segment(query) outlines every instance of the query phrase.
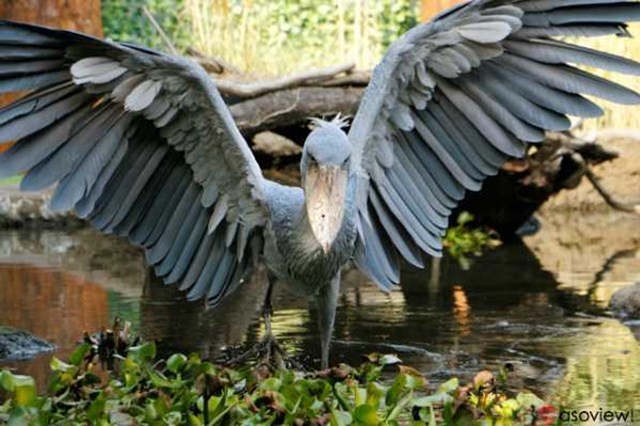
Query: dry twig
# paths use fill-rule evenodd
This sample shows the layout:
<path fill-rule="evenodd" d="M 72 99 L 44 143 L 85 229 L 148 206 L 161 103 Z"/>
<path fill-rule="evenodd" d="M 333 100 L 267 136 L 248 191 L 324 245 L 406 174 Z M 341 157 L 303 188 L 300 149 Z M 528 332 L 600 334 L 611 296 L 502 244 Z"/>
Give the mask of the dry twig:
<path fill-rule="evenodd" d="M 164 42 L 169 50 L 174 56 L 179 54 L 176 48 L 167 35 L 153 16 L 147 7 L 148 6 L 142 6 L 142 10 L 145 15 Z"/>
<path fill-rule="evenodd" d="M 633 206 L 622 202 L 616 199 L 614 195 L 606 188 L 604 186 L 600 180 L 587 165 L 585 165 L 584 174 L 599 194 L 609 206 L 616 210 L 628 213 L 640 214 L 640 205 Z"/>
<path fill-rule="evenodd" d="M 234 82 L 229 80 L 219 79 L 216 82 L 218 89 L 225 94 L 242 98 L 252 98 L 272 92 L 308 85 L 316 84 L 316 85 L 331 79 L 340 74 L 349 72 L 354 69 L 355 65 L 351 63 L 325 68 L 312 70 L 279 78 L 273 80 L 251 83 L 244 83 Z"/>

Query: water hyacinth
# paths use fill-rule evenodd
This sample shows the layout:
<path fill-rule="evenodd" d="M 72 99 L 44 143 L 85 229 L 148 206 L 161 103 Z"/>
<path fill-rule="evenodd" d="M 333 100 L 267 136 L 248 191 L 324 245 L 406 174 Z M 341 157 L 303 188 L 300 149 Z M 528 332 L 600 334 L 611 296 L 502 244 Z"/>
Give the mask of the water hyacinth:
<path fill-rule="evenodd" d="M 110 355 L 114 360 L 113 369 L 107 373 L 100 367 L 105 351 L 100 348 L 109 338 L 106 333 L 104 339 L 87 340 L 78 346 L 67 362 L 54 358 L 51 363 L 52 372 L 46 395 L 37 395 L 34 379 L 4 370 L 0 373 L 0 394 L 6 398 L 0 407 L 0 422 L 19 425 L 71 424 L 226 425 L 351 425 L 530 424 L 554 418 L 556 411 L 528 392 L 511 396 L 505 387 L 506 370 L 496 377 L 488 371 L 480 372 L 470 384 L 462 386 L 455 377 L 433 389 L 419 371 L 403 365 L 395 355 L 370 354 L 359 368 L 354 368 L 343 364 L 323 371 L 274 370 L 265 364 L 255 364 L 232 368 L 212 364 L 195 355 L 173 354 L 165 360 L 156 358 L 156 345 L 150 342 L 116 350 Z"/>

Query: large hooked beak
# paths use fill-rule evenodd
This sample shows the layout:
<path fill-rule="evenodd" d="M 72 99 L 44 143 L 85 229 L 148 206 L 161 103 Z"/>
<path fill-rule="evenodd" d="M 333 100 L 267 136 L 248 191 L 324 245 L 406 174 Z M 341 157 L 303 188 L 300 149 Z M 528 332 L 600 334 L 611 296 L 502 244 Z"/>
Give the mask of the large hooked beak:
<path fill-rule="evenodd" d="M 336 238 L 343 222 L 344 207 L 347 188 L 348 172 L 339 166 L 312 165 L 309 169 L 305 178 L 305 198 L 307 213 L 313 234 L 322 247 L 324 253 L 327 254 Z"/>

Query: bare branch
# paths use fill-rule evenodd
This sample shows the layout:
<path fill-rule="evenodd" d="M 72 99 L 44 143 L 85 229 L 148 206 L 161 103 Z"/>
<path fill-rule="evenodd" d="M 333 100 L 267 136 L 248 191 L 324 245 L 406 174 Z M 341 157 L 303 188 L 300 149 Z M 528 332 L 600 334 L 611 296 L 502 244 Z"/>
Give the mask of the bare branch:
<path fill-rule="evenodd" d="M 234 82 L 229 80 L 219 79 L 215 82 L 218 88 L 224 94 L 241 98 L 254 98 L 269 93 L 302 86 L 321 83 L 331 79 L 337 75 L 354 70 L 355 64 L 343 64 L 343 65 L 313 70 L 287 76 L 268 81 L 249 83 L 244 83 Z"/>
<path fill-rule="evenodd" d="M 320 86 L 326 87 L 349 86 L 365 86 L 369 84 L 371 77 L 371 72 L 367 71 L 360 71 L 356 72 L 352 72 L 345 76 L 333 78 L 327 81 L 320 83 Z"/>
<path fill-rule="evenodd" d="M 188 47 L 187 50 L 187 54 L 191 56 L 191 58 L 200 64 L 207 72 L 218 74 L 223 74 L 228 73 L 230 74 L 241 75 L 245 74 L 241 70 L 230 63 L 220 58 L 206 55 L 192 47 Z"/>
<path fill-rule="evenodd" d="M 640 214 L 640 205 L 633 206 L 622 202 L 616 199 L 614 195 L 610 193 L 608 189 L 604 187 L 600 180 L 585 163 L 585 175 L 589 181 L 604 200 L 607 204 L 613 208 L 613 209 L 628 213 Z"/>
<path fill-rule="evenodd" d="M 170 39 L 153 16 L 147 7 L 148 6 L 142 6 L 142 10 L 143 12 L 154 28 L 158 33 L 169 50 L 172 54 L 177 56 L 179 53 L 174 45 Z"/>

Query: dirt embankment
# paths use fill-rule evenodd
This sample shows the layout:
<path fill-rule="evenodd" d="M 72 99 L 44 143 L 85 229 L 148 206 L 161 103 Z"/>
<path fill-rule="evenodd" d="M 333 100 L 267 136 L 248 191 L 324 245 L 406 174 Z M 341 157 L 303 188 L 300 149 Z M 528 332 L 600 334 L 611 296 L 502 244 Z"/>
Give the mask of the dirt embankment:
<path fill-rule="evenodd" d="M 607 306 L 610 298 L 618 290 L 628 284 L 629 278 L 640 283 L 640 215 L 616 211 L 607 205 L 588 180 L 584 179 L 576 189 L 559 193 L 545 204 L 535 215 L 542 221 L 541 231 L 525 239 L 526 244 L 534 251 L 545 269 L 553 273 L 562 285 L 589 296 L 590 300 L 603 308 Z M 597 138 L 603 145 L 619 152 L 620 157 L 614 161 L 597 166 L 593 170 L 605 188 L 620 201 L 628 205 L 640 205 L 640 132 L 610 130 L 601 133 Z"/>
<path fill-rule="evenodd" d="M 49 209 L 48 204 L 52 191 L 45 191 L 33 193 L 20 192 L 16 186 L 12 185 L 0 186 L 0 227 L 39 228 L 72 227 L 82 226 L 82 222 L 69 212 L 54 212 Z"/>

